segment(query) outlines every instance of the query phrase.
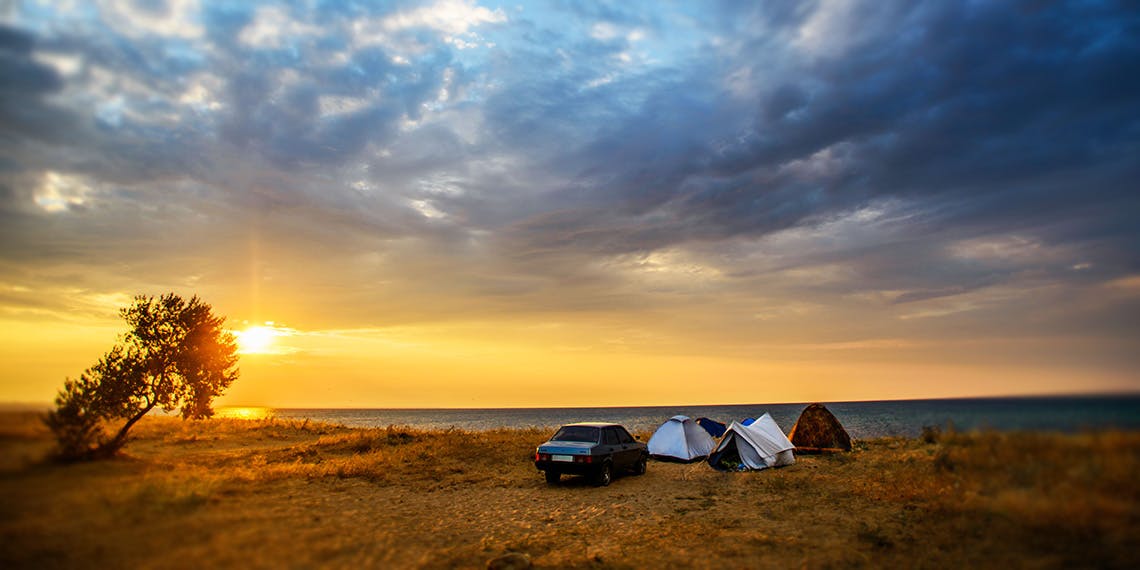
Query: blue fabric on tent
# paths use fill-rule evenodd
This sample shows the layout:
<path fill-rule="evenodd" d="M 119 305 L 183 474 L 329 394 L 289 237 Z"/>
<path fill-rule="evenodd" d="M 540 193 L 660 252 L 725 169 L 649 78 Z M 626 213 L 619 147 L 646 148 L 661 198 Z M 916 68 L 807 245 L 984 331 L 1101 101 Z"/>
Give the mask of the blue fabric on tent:
<path fill-rule="evenodd" d="M 741 423 L 742 425 L 747 426 L 751 425 L 756 420 L 753 418 L 745 418 Z"/>
<path fill-rule="evenodd" d="M 712 437 L 717 438 L 721 437 L 726 432 L 726 425 L 711 419 L 702 417 L 697 419 L 697 423 L 709 433 Z"/>

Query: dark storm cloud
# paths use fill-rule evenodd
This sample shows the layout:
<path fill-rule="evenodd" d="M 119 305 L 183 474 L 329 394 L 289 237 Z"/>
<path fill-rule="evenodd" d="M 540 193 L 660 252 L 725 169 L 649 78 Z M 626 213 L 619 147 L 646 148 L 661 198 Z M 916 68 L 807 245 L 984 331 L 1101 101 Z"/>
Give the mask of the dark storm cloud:
<path fill-rule="evenodd" d="M 640 107 L 616 125 L 596 125 L 601 134 L 566 155 L 585 185 L 566 185 L 559 210 L 515 224 L 510 247 L 560 247 L 602 254 L 651 250 L 688 242 L 760 235 L 818 221 L 872 202 L 900 198 L 914 211 L 908 237 L 952 240 L 1010 230 L 1037 234 L 1048 243 L 1053 232 L 1065 232 L 1059 241 L 1101 240 L 1109 243 L 1080 245 L 1099 259 L 1108 250 L 1116 272 L 1134 271 L 1135 261 L 1121 265 L 1120 253 L 1133 250 L 1138 236 L 1125 222 L 1137 212 L 1135 157 L 1140 149 L 1140 49 L 1137 13 L 1123 4 L 1072 3 L 1041 5 L 902 4 L 850 12 L 844 27 L 831 33 L 851 32 L 858 39 L 835 52 L 805 53 L 795 46 L 773 46 L 768 29 L 761 30 L 730 60 L 714 50 L 695 60 L 682 77 L 651 86 Z M 554 119 L 587 116 L 598 107 L 555 87 L 540 95 Z M 718 78 L 741 66 L 761 78 L 749 105 L 716 88 Z M 929 291 L 950 293 L 984 286 L 1002 277 L 974 278 L 964 274 L 931 276 Z M 531 129 L 530 139 L 553 134 L 542 113 L 510 133 Z M 891 278 L 901 278 L 932 258 L 902 257 Z M 835 163 L 827 171 L 809 172 L 792 167 L 826 159 Z M 1118 229 L 1112 237 L 1103 235 L 1105 223 Z M 779 21 L 805 24 L 802 14 Z M 863 29 L 883 30 L 881 34 L 858 36 Z"/>
<path fill-rule="evenodd" d="M 35 42 L 31 35 L 16 29 L 0 26 L 0 51 L 3 55 L 3 66 L 0 70 L 0 79 L 4 80 L 0 84 L 6 93 L 29 92 L 35 94 L 57 91 L 63 83 L 56 72 L 45 66 L 36 64 L 29 59 Z"/>
<path fill-rule="evenodd" d="M 799 82 L 816 84 L 809 99 L 800 88 L 781 86 L 768 98 L 766 113 L 757 116 L 744 144 L 725 152 L 710 170 L 720 176 L 772 167 L 844 143 L 851 143 L 856 176 L 826 180 L 817 187 L 828 198 L 810 210 L 850 207 L 850 202 L 883 195 L 924 197 L 949 192 L 977 199 L 1014 185 L 1026 187 L 1004 210 L 1011 217 L 1033 209 L 1026 201 L 1040 196 L 1039 183 L 1075 168 L 1098 168 L 1134 154 L 1136 141 L 1137 69 L 1140 53 L 1126 31 L 1137 23 L 1126 13 L 1095 16 L 1078 3 L 1040 12 L 1008 10 L 987 5 L 977 14 L 955 4 L 938 13 L 916 15 L 920 20 L 899 19 L 914 32 L 875 38 L 819 65 Z M 751 215 L 756 199 L 780 188 L 755 187 L 742 189 L 740 201 L 711 203 L 719 215 Z M 1086 201 L 1088 190 L 1069 187 L 1057 189 L 1071 204 Z M 771 109 L 796 105 L 795 111 L 774 118 Z M 763 224 L 745 224 L 763 232 Z"/>
<path fill-rule="evenodd" d="M 63 86 L 63 80 L 53 68 L 37 62 L 32 57 L 36 41 L 33 34 L 6 26 L 0 25 L 0 131 L 7 135 L 4 139 L 23 138 L 57 141 L 65 137 L 67 132 L 74 129 L 74 119 L 68 111 L 48 103 L 47 97 L 60 91 Z M 6 141 L 0 144 L 9 145 Z"/>

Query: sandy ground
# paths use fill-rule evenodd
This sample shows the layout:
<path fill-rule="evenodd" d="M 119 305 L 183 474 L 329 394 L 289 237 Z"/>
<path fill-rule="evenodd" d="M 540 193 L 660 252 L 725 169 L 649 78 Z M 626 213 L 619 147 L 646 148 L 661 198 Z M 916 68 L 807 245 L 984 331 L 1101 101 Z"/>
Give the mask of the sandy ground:
<path fill-rule="evenodd" d="M 975 567 L 1140 568 L 1140 492 L 1135 474 L 1140 462 L 1140 433 L 1107 433 L 1070 436 L 980 434 L 947 436 L 935 441 L 888 439 L 860 442 L 852 454 L 799 457 L 793 466 L 754 473 L 717 473 L 703 464 L 650 463 L 646 475 L 617 477 L 609 487 L 595 487 L 577 477 L 549 487 L 528 459 L 546 434 L 534 431 L 450 432 L 371 430 L 260 422 L 145 422 L 124 458 L 90 464 L 60 465 L 41 461 L 51 444 L 42 429 L 10 419 L 0 423 L 0 568 L 484 568 L 489 560 L 513 552 L 523 553 L 539 568 Z"/>

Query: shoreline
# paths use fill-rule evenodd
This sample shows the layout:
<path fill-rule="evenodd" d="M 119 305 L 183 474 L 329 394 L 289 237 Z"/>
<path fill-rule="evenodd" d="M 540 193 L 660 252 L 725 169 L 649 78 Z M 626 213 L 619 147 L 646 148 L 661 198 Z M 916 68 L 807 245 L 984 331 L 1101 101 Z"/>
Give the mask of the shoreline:
<path fill-rule="evenodd" d="M 882 402 L 832 403 L 826 405 L 853 437 L 865 439 L 888 436 L 919 436 L 925 427 L 945 428 L 952 424 L 958 430 L 992 429 L 1002 431 L 1030 430 L 1074 433 L 1090 429 L 1140 429 L 1140 396 L 1125 399 L 1088 396 L 1077 398 L 943 400 L 903 400 Z M 336 409 L 314 408 L 219 408 L 219 415 L 247 419 L 270 416 L 286 419 L 310 419 L 361 428 L 405 425 L 420 429 L 443 429 L 454 428 L 472 430 L 529 427 L 553 428 L 576 421 L 605 421 L 619 423 L 636 430 L 653 430 L 674 415 L 685 415 L 693 418 L 706 417 L 725 423 L 769 412 L 784 431 L 789 431 L 808 404 L 751 404 L 708 406 L 657 406 L 568 408 L 419 409 L 375 408 Z"/>

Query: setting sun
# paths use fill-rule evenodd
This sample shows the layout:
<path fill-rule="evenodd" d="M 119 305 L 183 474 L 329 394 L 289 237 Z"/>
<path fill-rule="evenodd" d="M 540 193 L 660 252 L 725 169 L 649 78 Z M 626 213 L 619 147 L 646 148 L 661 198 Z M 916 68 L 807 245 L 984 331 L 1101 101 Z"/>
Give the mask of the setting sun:
<path fill-rule="evenodd" d="M 275 337 L 277 336 L 277 332 L 273 328 L 266 326 L 251 326 L 242 331 L 235 331 L 235 335 L 239 349 L 239 353 L 246 354 L 262 354 L 272 352 Z"/>

